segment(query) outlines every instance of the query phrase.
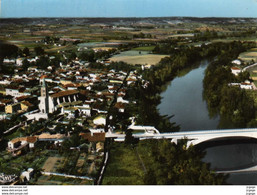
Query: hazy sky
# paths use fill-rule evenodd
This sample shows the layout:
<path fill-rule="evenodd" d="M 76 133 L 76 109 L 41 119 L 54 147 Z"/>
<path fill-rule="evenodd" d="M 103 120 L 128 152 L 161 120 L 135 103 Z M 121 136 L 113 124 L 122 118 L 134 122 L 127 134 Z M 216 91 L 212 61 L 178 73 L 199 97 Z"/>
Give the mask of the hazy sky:
<path fill-rule="evenodd" d="M 10 17 L 148 17 L 171 16 L 184 16 L 207 17 L 257 17 L 257 0 L 0 0 L 1 4 L 1 17 L 9 18 Z"/>

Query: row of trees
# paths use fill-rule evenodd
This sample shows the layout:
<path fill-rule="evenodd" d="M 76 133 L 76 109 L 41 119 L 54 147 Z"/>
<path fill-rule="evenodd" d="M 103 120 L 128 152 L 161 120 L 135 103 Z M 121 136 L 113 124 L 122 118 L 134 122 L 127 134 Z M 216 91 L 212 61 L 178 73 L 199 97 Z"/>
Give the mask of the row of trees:
<path fill-rule="evenodd" d="M 68 54 L 68 59 L 70 60 L 74 60 L 78 57 L 81 60 L 91 62 L 95 62 L 97 60 L 110 58 L 112 54 L 116 52 L 116 49 L 112 49 L 108 50 L 104 50 L 96 52 L 93 51 L 95 50 L 89 50 L 83 51 L 77 54 L 75 52 L 71 52 L 69 56 Z"/>
<path fill-rule="evenodd" d="M 187 140 L 181 140 L 176 144 L 172 143 L 168 140 L 147 140 L 142 143 L 147 149 L 147 153 L 142 156 L 150 160 L 144 162 L 147 168 L 147 172 L 144 176 L 144 183 L 148 185 L 213 185 L 217 185 L 226 184 L 227 176 L 210 171 L 210 164 L 204 163 L 202 160 L 205 154 L 203 151 L 199 150 L 192 146 L 187 149 Z"/>

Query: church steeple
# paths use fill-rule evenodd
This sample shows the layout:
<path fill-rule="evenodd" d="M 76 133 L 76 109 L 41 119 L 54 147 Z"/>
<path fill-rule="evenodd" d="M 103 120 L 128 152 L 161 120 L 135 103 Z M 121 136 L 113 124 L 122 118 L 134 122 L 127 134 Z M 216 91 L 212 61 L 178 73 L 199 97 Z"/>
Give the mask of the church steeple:
<path fill-rule="evenodd" d="M 45 81 L 45 78 L 43 78 L 41 86 L 41 97 L 47 97 L 48 95 L 48 90 L 47 85 Z"/>
<path fill-rule="evenodd" d="M 46 76 L 44 74 L 43 77 L 42 75 L 40 79 L 41 93 L 41 97 L 39 98 L 40 100 L 39 108 L 42 113 L 44 113 L 48 114 L 49 112 L 49 98 L 48 89 L 47 85 L 45 81 Z"/>

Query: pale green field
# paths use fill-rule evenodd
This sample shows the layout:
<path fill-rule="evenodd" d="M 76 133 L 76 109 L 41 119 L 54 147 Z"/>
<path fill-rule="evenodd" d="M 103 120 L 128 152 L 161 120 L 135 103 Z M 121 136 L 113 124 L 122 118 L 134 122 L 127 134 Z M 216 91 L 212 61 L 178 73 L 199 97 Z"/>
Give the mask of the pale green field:
<path fill-rule="evenodd" d="M 252 61 L 252 60 L 256 62 L 257 60 L 257 52 L 256 48 L 253 49 L 247 52 L 241 53 L 238 58 L 242 60 L 247 62 Z"/>
<path fill-rule="evenodd" d="M 119 56 L 110 58 L 110 61 L 116 62 L 121 61 L 125 62 L 129 64 L 136 65 L 136 64 L 149 65 L 155 65 L 160 62 L 161 59 L 166 57 L 170 57 L 167 55 L 160 55 L 150 54 L 145 54 L 147 55 L 128 56 Z"/>
<path fill-rule="evenodd" d="M 131 50 L 142 51 L 151 51 L 156 47 L 154 46 L 148 46 L 144 47 L 140 47 L 134 48 Z"/>

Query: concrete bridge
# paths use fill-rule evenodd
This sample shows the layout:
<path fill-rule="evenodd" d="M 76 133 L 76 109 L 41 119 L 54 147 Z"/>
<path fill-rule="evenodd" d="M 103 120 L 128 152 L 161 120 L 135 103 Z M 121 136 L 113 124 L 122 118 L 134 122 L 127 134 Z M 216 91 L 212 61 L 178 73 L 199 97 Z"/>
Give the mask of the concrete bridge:
<path fill-rule="evenodd" d="M 231 170 L 227 171 L 216 171 L 216 173 L 221 173 L 225 174 L 234 173 L 240 173 L 253 172 L 257 172 L 257 165 L 254 166 L 242 169 Z"/>
<path fill-rule="evenodd" d="M 249 128 L 245 129 L 235 129 L 215 130 L 211 130 L 191 131 L 177 132 L 169 133 L 165 133 L 153 132 L 145 131 L 145 133 L 141 133 L 133 134 L 134 138 L 139 138 L 140 140 L 149 139 L 171 139 L 171 142 L 177 143 L 178 140 L 186 138 L 188 139 L 188 148 L 192 143 L 192 145 L 196 145 L 204 142 L 216 140 L 220 139 L 233 138 L 252 138 L 257 139 L 257 128 Z M 125 134 L 118 134 L 110 132 L 106 132 L 106 138 L 114 138 L 116 142 L 117 141 L 124 141 L 125 139 Z"/>
<path fill-rule="evenodd" d="M 205 142 L 217 140 L 221 139 L 238 138 L 252 138 L 257 139 L 257 128 L 237 129 L 215 130 L 190 131 L 179 132 L 169 133 L 160 133 L 157 131 L 150 131 L 148 130 L 152 128 L 147 126 L 146 130 L 145 128 L 145 133 L 141 133 L 133 134 L 134 138 L 139 138 L 140 140 L 149 139 L 170 139 L 172 143 L 177 143 L 178 140 L 186 138 L 188 139 L 187 146 L 188 148 L 192 143 L 192 145 L 196 145 Z M 254 166 L 242 169 L 223 171 L 216 171 L 216 173 L 236 173 L 253 172 L 257 172 L 257 165 Z M 106 138 L 114 138 L 116 142 L 117 141 L 121 141 L 121 142 L 125 140 L 125 134 L 116 134 L 111 132 L 107 132 L 106 134 Z M 142 128 L 136 128 L 141 130 L 144 128 L 140 127 Z"/>

